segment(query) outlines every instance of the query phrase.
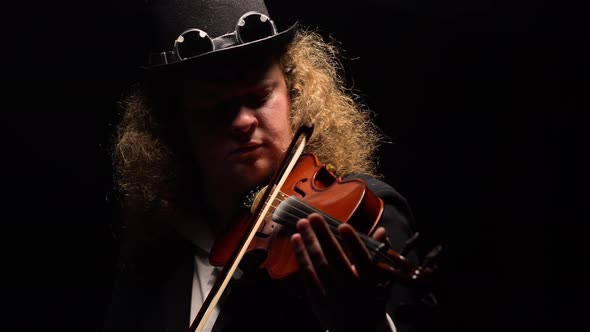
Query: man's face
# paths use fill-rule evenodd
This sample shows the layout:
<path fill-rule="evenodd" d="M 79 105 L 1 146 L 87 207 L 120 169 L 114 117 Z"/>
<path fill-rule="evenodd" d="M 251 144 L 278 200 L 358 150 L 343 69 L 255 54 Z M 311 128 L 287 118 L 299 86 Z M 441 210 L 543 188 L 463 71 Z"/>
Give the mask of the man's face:
<path fill-rule="evenodd" d="M 213 186 L 221 186 L 223 190 L 242 192 L 262 183 L 273 173 L 291 140 L 291 130 L 289 118 L 289 99 L 283 72 L 275 60 L 251 69 L 239 68 L 219 79 L 192 81 L 185 82 L 182 104 L 185 121 L 189 130 L 194 156 L 208 190 L 212 190 Z"/>

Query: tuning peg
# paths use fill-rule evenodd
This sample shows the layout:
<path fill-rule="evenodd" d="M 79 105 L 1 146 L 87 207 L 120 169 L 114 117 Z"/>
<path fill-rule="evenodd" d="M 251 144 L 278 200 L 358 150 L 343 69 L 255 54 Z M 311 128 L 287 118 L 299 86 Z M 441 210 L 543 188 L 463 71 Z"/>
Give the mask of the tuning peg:
<path fill-rule="evenodd" d="M 420 234 L 418 233 L 420 232 L 417 232 L 413 234 L 413 236 L 408 239 L 405 243 L 403 248 L 400 253 L 403 257 L 404 256 L 416 246 L 417 242 L 416 242 Z"/>
<path fill-rule="evenodd" d="M 432 269 L 436 266 L 435 265 L 436 260 L 439 256 L 442 251 L 442 245 L 438 245 L 435 247 L 426 255 L 424 260 L 421 266 L 421 269 L 429 268 Z"/>
<path fill-rule="evenodd" d="M 411 278 L 414 280 L 424 279 L 427 276 L 433 273 L 436 268 L 435 262 L 438 257 L 442 251 L 442 247 L 443 246 L 439 245 L 434 248 L 426 255 L 424 260 L 420 267 L 414 270 Z"/>

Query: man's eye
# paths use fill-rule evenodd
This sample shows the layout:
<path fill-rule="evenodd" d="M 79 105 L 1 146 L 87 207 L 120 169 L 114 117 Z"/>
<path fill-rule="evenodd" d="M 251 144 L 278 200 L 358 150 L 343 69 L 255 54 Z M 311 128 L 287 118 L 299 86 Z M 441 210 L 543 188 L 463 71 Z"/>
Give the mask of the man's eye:
<path fill-rule="evenodd" d="M 260 93 L 254 93 L 250 95 L 245 98 L 244 103 L 247 106 L 255 108 L 255 107 L 259 107 L 263 105 L 267 102 L 271 95 L 272 91 L 271 89 L 266 89 L 263 91 L 258 92 Z"/>

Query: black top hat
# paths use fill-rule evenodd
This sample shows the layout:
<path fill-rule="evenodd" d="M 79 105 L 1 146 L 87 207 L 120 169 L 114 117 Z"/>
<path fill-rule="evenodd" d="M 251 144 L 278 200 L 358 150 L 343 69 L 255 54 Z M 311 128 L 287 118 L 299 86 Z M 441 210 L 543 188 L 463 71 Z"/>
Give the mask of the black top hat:
<path fill-rule="evenodd" d="M 151 35 L 148 41 L 150 52 L 146 64 L 141 67 L 149 72 L 172 72 L 183 71 L 189 67 L 202 66 L 210 67 L 221 63 L 229 57 L 250 56 L 263 52 L 267 53 L 280 50 L 292 40 L 296 30 L 297 22 L 282 32 L 277 31 L 276 25 L 269 17 L 268 12 L 263 0 L 147 0 L 147 10 Z"/>

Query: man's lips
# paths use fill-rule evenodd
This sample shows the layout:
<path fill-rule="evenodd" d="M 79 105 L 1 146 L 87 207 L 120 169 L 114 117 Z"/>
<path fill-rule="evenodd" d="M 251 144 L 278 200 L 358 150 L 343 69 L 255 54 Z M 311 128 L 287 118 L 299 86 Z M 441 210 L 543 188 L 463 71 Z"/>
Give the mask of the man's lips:
<path fill-rule="evenodd" d="M 262 147 L 263 144 L 259 143 L 257 143 L 251 142 L 253 143 L 249 143 L 241 145 L 237 148 L 232 151 L 231 154 L 240 154 L 249 152 L 254 151 L 261 147 Z"/>

